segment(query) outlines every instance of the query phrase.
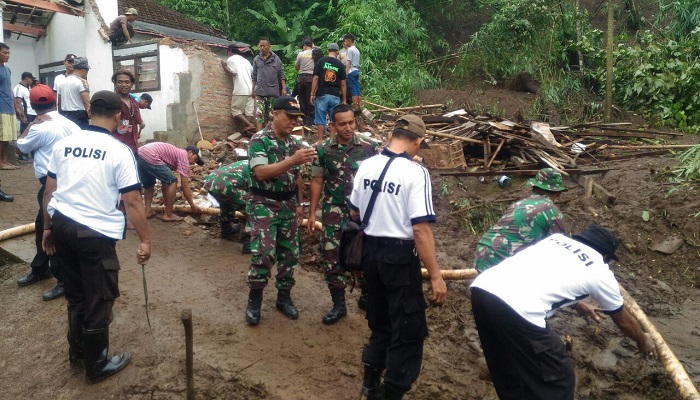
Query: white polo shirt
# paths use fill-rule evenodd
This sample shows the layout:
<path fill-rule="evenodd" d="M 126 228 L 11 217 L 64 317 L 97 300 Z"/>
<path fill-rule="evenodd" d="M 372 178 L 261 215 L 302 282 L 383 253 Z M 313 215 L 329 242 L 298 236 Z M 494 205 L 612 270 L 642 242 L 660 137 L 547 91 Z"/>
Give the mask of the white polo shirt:
<path fill-rule="evenodd" d="M 616 279 L 601 255 L 589 246 L 561 234 L 554 234 L 483 272 L 476 278 L 471 287 L 479 288 L 491 293 L 501 299 L 526 320 L 542 328 L 546 328 L 546 319 L 558 308 L 576 303 L 589 295 L 599 303 L 603 311 L 609 314 L 619 311 L 623 306 L 623 299 Z"/>
<path fill-rule="evenodd" d="M 31 106 L 30 101 L 30 90 L 21 83 L 17 84 L 13 90 L 13 94 L 15 98 L 23 99 L 27 107 L 26 112 L 27 115 L 36 115 L 36 113 Z"/>
<path fill-rule="evenodd" d="M 389 167 L 383 181 L 381 191 L 377 197 L 368 226 L 365 230 L 366 235 L 378 237 L 384 237 L 409 240 L 413 238 L 413 232 L 412 225 L 423 222 L 435 222 L 436 218 L 432 202 L 432 191 L 429 173 L 426 168 L 412 161 L 407 153 L 399 154 Z M 352 192 L 350 198 L 350 206 L 363 217 L 371 196 L 374 187 L 384 167 L 394 153 L 385 148 L 381 154 L 372 157 L 362 162 L 354 179 Z"/>
<path fill-rule="evenodd" d="M 64 79 L 60 85 L 58 93 L 61 97 L 61 111 L 74 111 L 85 110 L 85 107 L 82 101 L 80 94 L 88 90 L 83 83 L 80 78 L 74 75 L 70 75 Z"/>
<path fill-rule="evenodd" d="M 26 154 L 34 151 L 34 165 L 35 175 L 37 179 L 41 179 L 47 175 L 48 166 L 52 155 L 52 151 L 54 144 L 63 138 L 76 133 L 81 132 L 81 129 L 73 122 L 62 116 L 56 110 L 46 113 L 52 120 L 31 125 L 26 136 L 18 139 L 16 143 L 19 150 Z"/>
<path fill-rule="evenodd" d="M 136 161 L 132 152 L 128 147 L 111 136 L 110 131 L 91 125 L 87 129 L 60 140 L 54 145 L 52 158 L 48 168 L 48 176 L 57 180 L 57 187 L 48 206 L 48 212 L 52 217 L 56 210 L 73 220 L 113 239 L 123 239 L 125 232 L 125 215 L 117 209 L 121 194 L 140 189 L 142 185 L 138 177 Z"/>

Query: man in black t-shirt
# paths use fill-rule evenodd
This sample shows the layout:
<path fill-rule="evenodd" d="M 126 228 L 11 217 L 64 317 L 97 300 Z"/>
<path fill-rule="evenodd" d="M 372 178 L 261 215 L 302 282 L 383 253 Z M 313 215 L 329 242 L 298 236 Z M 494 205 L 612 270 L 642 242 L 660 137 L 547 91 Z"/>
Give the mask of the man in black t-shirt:
<path fill-rule="evenodd" d="M 325 130 L 327 116 L 332 123 L 332 117 L 331 113 L 334 107 L 342 102 L 346 103 L 346 73 L 345 68 L 341 61 L 336 58 L 340 47 L 335 43 L 328 44 L 328 56 L 322 57 L 315 65 L 310 99 L 315 107 L 315 121 L 318 131 L 318 142 L 320 145 L 323 141 L 323 134 Z M 332 139 L 335 132 L 331 129 L 329 134 Z"/>

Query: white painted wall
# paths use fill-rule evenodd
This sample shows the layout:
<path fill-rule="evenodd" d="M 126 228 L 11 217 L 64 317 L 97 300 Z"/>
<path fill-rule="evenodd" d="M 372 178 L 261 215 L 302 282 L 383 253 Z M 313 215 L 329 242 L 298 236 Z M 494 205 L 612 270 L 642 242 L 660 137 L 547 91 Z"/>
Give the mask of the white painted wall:
<path fill-rule="evenodd" d="M 38 68 L 35 59 L 35 40 L 27 37 L 22 37 L 18 40 L 16 34 L 9 39 L 5 39 L 5 43 L 10 47 L 10 58 L 7 64 L 12 73 L 12 88 L 20 81 L 22 72 L 30 72 L 36 76 L 38 76 Z"/>
<path fill-rule="evenodd" d="M 153 103 L 152 110 L 141 110 L 141 114 L 146 126 L 141 135 L 141 140 L 145 141 L 153 138 L 153 131 L 164 131 L 172 129 L 167 118 L 167 105 L 174 103 L 179 102 L 179 84 L 178 73 L 189 71 L 189 65 L 188 58 L 180 48 L 175 48 L 165 45 L 159 46 L 160 64 L 161 91 L 148 91 L 153 98 Z"/>

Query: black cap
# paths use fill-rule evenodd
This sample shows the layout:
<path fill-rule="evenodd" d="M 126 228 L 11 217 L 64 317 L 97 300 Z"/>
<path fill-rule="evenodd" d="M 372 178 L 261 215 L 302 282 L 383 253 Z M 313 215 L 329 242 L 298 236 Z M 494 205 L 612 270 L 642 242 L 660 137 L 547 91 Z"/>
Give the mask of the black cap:
<path fill-rule="evenodd" d="M 77 69 L 88 70 L 91 68 L 90 67 L 88 63 L 88 59 L 84 57 L 78 57 L 74 59 L 74 68 Z"/>
<path fill-rule="evenodd" d="M 70 53 L 65 56 L 64 61 L 68 61 L 72 62 L 78 57 L 74 54 L 72 54 Z"/>
<path fill-rule="evenodd" d="M 186 147 L 185 146 L 185 150 L 190 151 L 192 151 L 193 154 L 197 155 L 197 159 L 196 164 L 202 166 L 204 163 L 200 155 L 200 149 L 195 146 L 190 145 Z"/>
<path fill-rule="evenodd" d="M 21 79 L 22 81 L 27 78 L 31 77 L 34 81 L 36 79 L 31 72 L 23 72 L 21 75 Z"/>
<path fill-rule="evenodd" d="M 608 256 L 611 260 L 619 261 L 615 253 L 620 243 L 620 241 L 614 233 L 607 229 L 599 225 L 594 224 L 589 226 L 580 233 L 572 235 L 572 239 L 582 242 L 591 247 L 604 256 Z"/>
<path fill-rule="evenodd" d="M 111 110 L 122 110 L 122 102 L 120 96 L 114 92 L 106 90 L 102 90 L 95 93 L 92 97 L 90 104 L 104 109 Z"/>
<path fill-rule="evenodd" d="M 153 101 L 153 99 L 150 94 L 146 93 L 143 93 L 140 97 L 142 99 L 147 101 L 148 103 L 147 109 L 151 109 L 151 105 Z"/>
<path fill-rule="evenodd" d="M 292 116 L 303 116 L 305 115 L 301 112 L 299 104 L 295 98 L 288 96 L 281 96 L 274 102 L 273 110 L 281 110 Z"/>

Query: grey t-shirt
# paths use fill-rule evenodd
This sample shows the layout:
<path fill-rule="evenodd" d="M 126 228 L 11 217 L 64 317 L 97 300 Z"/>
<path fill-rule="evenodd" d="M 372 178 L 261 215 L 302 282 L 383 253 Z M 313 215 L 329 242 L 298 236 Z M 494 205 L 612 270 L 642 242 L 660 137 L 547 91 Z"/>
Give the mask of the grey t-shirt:
<path fill-rule="evenodd" d="M 347 49 L 347 59 L 350 63 L 350 68 L 347 72 L 348 74 L 360 69 L 360 51 L 354 46 L 352 46 Z"/>
<path fill-rule="evenodd" d="M 128 21 L 125 15 L 121 15 L 114 19 L 111 23 L 109 29 L 109 34 L 110 36 L 122 29 L 121 24 L 124 23 L 128 23 Z"/>

